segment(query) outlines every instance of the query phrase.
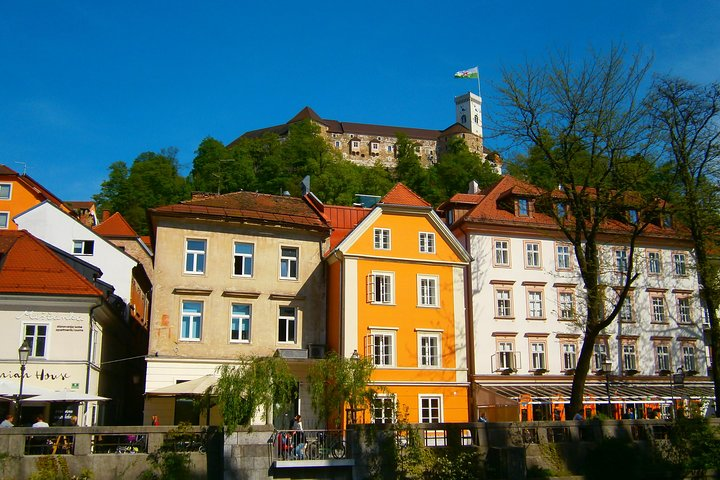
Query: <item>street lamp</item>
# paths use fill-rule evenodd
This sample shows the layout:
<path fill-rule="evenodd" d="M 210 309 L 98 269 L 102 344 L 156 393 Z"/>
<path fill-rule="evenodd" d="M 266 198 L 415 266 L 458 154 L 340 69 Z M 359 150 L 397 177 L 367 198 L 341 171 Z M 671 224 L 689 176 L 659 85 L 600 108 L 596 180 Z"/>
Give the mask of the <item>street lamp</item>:
<path fill-rule="evenodd" d="M 20 381 L 18 398 L 17 399 L 17 424 L 22 426 L 21 419 L 21 405 L 23 388 L 25 371 L 29 356 L 30 352 L 30 348 L 26 338 L 18 350 L 18 354 L 20 366 L 20 372 L 21 376 Z"/>
<path fill-rule="evenodd" d="M 610 391 L 610 375 L 612 371 L 612 362 L 605 358 L 601 365 L 601 372 L 605 375 L 606 385 L 606 390 L 608 409 L 608 415 L 612 417 L 612 411 Z"/>
<path fill-rule="evenodd" d="M 350 414 L 347 423 L 355 424 L 357 419 L 356 420 L 356 416 L 355 391 L 355 376 L 356 372 L 357 364 L 360 358 L 358 351 L 355 349 L 349 359 L 352 361 L 351 369 L 352 381 L 352 387 L 350 402 Z"/>
<path fill-rule="evenodd" d="M 671 407 L 674 420 L 677 418 L 677 412 L 675 407 L 674 398 L 674 386 L 683 387 L 684 383 L 685 373 L 682 366 L 677 368 L 677 372 L 671 376 Z"/>

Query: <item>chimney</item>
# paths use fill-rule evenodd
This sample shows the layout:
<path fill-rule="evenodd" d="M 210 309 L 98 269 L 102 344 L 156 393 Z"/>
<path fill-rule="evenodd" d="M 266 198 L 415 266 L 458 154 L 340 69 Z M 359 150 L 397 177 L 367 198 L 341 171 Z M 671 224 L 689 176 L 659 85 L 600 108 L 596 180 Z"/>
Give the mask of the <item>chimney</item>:
<path fill-rule="evenodd" d="M 102 215 L 102 220 L 103 222 L 109 219 L 110 215 L 110 211 L 106 209 L 107 210 L 103 210 Z"/>
<path fill-rule="evenodd" d="M 301 196 L 304 196 L 310 193 L 310 176 L 306 175 L 303 179 L 301 183 Z"/>
<path fill-rule="evenodd" d="M 479 193 L 479 186 L 477 182 L 478 181 L 472 180 L 469 184 L 468 193 L 471 194 L 475 194 Z"/>

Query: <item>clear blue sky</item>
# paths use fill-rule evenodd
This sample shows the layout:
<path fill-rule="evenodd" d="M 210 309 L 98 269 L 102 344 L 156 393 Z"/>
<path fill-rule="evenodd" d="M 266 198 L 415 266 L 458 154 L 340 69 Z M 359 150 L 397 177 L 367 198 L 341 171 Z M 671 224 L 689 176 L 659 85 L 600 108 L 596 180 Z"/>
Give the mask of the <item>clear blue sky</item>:
<path fill-rule="evenodd" d="M 715 0 L 673 1 L 660 0 L 552 1 L 330 1 L 134 1 L 40 1 L 5 1 L 0 16 L 0 162 L 20 171 L 27 165 L 27 173 L 64 200 L 90 199 L 107 176 L 109 164 L 122 159 L 129 165 L 139 153 L 177 146 L 183 175 L 189 171 L 196 147 L 208 135 L 227 143 L 248 130 L 283 123 L 308 104 L 323 118 L 364 123 L 442 129 L 454 123 L 454 96 L 477 88 L 476 81 L 452 79 L 455 71 L 479 65 L 487 129 L 492 128 L 494 86 L 499 81 L 501 68 L 545 60 L 550 52 L 569 49 L 573 55 L 584 55 L 590 47 L 606 50 L 613 42 L 654 54 L 653 73 L 677 75 L 701 83 L 720 80 L 720 2 Z"/>

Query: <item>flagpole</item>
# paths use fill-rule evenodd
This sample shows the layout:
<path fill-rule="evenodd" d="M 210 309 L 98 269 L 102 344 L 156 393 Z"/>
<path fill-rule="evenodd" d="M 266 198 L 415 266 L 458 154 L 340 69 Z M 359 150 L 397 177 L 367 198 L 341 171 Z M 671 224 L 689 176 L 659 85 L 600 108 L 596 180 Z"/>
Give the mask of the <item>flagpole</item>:
<path fill-rule="evenodd" d="M 479 70 L 479 66 L 476 66 L 476 67 L 478 74 L 477 78 L 478 86 L 478 95 L 481 99 L 480 81 Z"/>

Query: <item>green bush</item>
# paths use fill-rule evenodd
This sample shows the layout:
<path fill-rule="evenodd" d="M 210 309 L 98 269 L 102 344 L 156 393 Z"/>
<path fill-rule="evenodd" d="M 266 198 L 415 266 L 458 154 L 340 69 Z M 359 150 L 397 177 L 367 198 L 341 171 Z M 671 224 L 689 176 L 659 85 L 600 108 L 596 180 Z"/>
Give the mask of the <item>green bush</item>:
<path fill-rule="evenodd" d="M 37 458 L 36 463 L 37 471 L 30 476 L 28 480 L 87 480 L 93 478 L 93 472 L 84 468 L 79 475 L 70 475 L 66 459 L 60 456 L 47 455 Z"/>

